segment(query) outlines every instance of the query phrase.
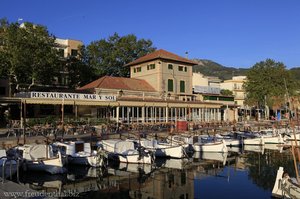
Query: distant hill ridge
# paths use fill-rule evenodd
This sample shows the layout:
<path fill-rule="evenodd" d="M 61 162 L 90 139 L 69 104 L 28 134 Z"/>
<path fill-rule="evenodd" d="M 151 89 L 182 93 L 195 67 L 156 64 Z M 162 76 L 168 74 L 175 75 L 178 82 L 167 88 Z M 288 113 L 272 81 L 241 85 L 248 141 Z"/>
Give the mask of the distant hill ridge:
<path fill-rule="evenodd" d="M 199 64 L 193 67 L 193 72 L 199 72 L 205 75 L 206 76 L 214 76 L 218 77 L 222 80 L 224 80 L 231 79 L 233 75 L 234 76 L 242 75 L 246 75 L 246 73 L 249 69 L 238 68 L 230 67 L 226 67 L 220 64 L 210 60 L 202 59 L 196 59 L 192 60 L 195 61 Z"/>
<path fill-rule="evenodd" d="M 247 72 L 250 69 L 242 68 L 227 67 L 213 61 L 205 59 L 193 59 L 193 61 L 197 61 L 198 65 L 193 66 L 193 72 L 199 72 L 206 76 L 215 76 L 221 79 L 221 80 L 225 80 L 232 79 L 232 76 L 238 76 L 240 75 L 245 76 Z M 289 70 L 292 74 L 298 80 L 300 80 L 300 67 L 290 68 Z"/>

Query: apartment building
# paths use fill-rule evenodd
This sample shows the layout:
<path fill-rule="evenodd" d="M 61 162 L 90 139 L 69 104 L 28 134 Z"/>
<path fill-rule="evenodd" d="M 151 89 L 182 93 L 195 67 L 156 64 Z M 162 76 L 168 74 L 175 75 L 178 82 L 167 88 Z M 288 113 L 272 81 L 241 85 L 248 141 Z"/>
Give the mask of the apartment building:
<path fill-rule="evenodd" d="M 235 104 L 243 108 L 245 107 L 244 103 L 245 97 L 245 91 L 243 87 L 243 85 L 246 80 L 246 76 L 235 76 L 231 78 L 233 79 L 227 80 L 226 80 L 219 85 L 221 85 L 221 89 L 225 89 L 229 90 L 233 92 L 233 95 L 235 99 Z"/>

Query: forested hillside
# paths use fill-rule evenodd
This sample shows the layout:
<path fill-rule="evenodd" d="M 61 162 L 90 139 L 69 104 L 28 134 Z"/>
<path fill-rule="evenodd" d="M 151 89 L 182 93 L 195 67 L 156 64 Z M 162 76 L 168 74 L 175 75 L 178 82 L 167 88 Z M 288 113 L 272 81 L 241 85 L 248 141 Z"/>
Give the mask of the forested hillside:
<path fill-rule="evenodd" d="M 245 75 L 249 69 L 243 68 L 241 68 L 227 67 L 213 61 L 204 59 L 194 59 L 194 61 L 198 62 L 198 65 L 194 66 L 193 68 L 193 72 L 199 72 L 207 76 L 214 76 L 218 77 L 222 80 L 232 79 L 232 76 Z M 295 68 L 291 68 L 290 71 L 297 80 L 300 80 L 300 68 L 296 67 Z"/>

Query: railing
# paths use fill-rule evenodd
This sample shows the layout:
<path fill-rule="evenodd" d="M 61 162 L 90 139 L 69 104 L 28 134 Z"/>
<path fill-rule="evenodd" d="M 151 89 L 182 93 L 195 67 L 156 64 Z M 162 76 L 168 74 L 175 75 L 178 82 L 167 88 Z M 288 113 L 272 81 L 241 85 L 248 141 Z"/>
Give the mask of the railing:
<path fill-rule="evenodd" d="M 13 161 L 17 162 L 16 163 L 17 179 L 18 182 L 19 180 L 19 158 L 15 158 L 1 157 L 0 160 L 3 160 L 2 165 L 2 183 L 4 183 L 6 178 L 6 166 L 9 161 L 10 165 L 9 169 L 10 175 L 10 179 L 12 179 L 12 171 L 13 167 L 12 169 Z"/>

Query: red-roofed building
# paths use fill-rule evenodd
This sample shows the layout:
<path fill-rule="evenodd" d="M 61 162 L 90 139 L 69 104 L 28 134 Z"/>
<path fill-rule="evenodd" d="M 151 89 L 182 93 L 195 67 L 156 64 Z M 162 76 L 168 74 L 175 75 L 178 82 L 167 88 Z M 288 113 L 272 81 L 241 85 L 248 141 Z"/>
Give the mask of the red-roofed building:
<path fill-rule="evenodd" d="M 184 58 L 172 53 L 162 49 L 161 49 L 151 53 L 150 53 L 131 62 L 125 65 L 126 66 L 131 66 L 144 63 L 150 61 L 156 60 L 159 59 L 167 62 L 168 61 L 176 62 L 184 64 L 195 65 L 197 65 L 197 62 Z"/>
<path fill-rule="evenodd" d="M 131 78 L 118 77 L 104 76 L 78 89 L 79 90 L 91 90 L 96 92 L 97 89 L 108 89 L 127 90 L 138 91 L 151 92 L 155 92 L 156 90 L 148 83 L 144 80 Z"/>
<path fill-rule="evenodd" d="M 120 77 L 118 77 L 104 76 L 78 89 L 79 90 L 83 91 L 85 90 L 93 93 L 105 95 L 114 95 L 118 96 L 119 99 L 129 99 L 127 98 L 133 99 L 146 98 L 157 99 L 161 97 L 159 93 L 147 82 L 145 80 L 139 79 Z"/>

